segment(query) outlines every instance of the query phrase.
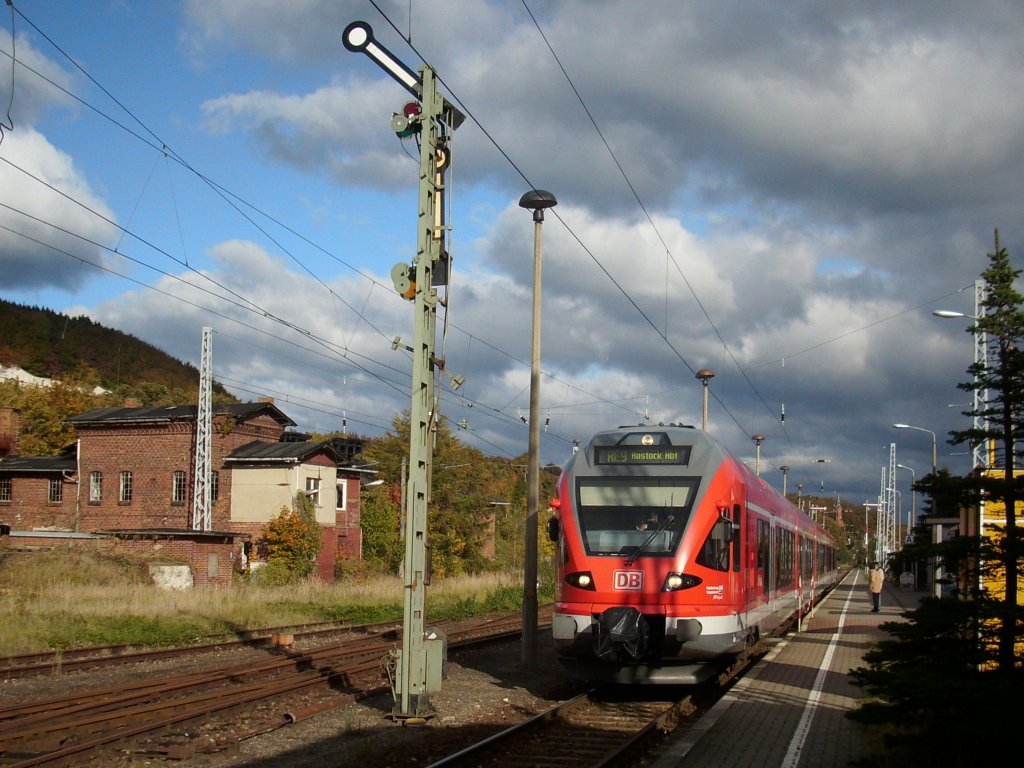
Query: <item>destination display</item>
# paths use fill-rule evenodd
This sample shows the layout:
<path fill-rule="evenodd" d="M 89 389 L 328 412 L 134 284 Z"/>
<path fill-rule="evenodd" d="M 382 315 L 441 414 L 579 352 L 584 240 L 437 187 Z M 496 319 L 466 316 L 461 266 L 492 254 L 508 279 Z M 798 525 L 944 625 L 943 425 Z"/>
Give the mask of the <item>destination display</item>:
<path fill-rule="evenodd" d="M 594 446 L 594 463 L 598 465 L 684 465 L 688 464 L 690 453 L 690 446 Z"/>

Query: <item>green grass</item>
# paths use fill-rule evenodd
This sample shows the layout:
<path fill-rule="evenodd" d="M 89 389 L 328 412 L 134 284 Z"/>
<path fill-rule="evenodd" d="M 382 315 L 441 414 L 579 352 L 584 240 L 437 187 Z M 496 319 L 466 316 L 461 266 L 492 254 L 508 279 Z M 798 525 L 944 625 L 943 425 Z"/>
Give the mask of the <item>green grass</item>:
<path fill-rule="evenodd" d="M 145 562 L 126 556 L 68 549 L 45 552 L 7 554 L 0 557 L 0 655 L 54 649 L 125 644 L 155 648 L 205 642 L 253 629 L 327 621 L 370 623 L 402 620 L 404 585 L 396 575 L 326 584 L 311 581 L 283 586 L 260 585 L 243 581 L 224 589 L 165 590 L 150 584 Z M 426 590 L 427 620 L 461 619 L 477 615 L 514 613 L 520 609 L 522 598 L 521 575 L 493 573 L 437 580 Z"/>

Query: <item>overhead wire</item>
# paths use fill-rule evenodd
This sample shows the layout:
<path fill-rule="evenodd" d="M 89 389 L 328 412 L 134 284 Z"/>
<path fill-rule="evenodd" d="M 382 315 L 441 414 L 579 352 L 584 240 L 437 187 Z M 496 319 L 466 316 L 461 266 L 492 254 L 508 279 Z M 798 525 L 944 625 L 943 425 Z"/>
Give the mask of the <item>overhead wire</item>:
<path fill-rule="evenodd" d="M 580 247 L 605 275 L 612 284 L 634 308 L 668 346 L 675 356 L 695 375 L 696 370 L 658 327 L 583 241 L 566 220 L 558 212 L 556 208 L 548 210 L 561 224 Z M 473 122 L 518 175 L 534 189 L 534 184 L 473 113 L 458 97 L 456 92 L 438 74 L 437 79 L 446 87 L 467 118 Z M 375 0 L 368 0 L 397 34 L 402 35 L 397 27 Z M 742 430 L 742 425 L 725 403 L 712 393 L 723 409 Z M 427 59 L 409 42 L 410 48 L 424 63 Z"/>
<path fill-rule="evenodd" d="M 665 341 L 673 352 L 690 371 L 694 372 L 693 368 L 687 361 L 680 351 L 669 341 L 667 334 L 667 322 L 665 332 L 661 332 L 653 321 L 642 310 L 639 306 L 629 295 L 608 271 L 604 267 L 592 252 L 584 245 L 582 241 L 571 228 L 568 223 L 555 213 L 556 218 L 561 222 L 562 226 L 566 228 L 590 257 L 605 273 L 611 281 L 652 327 Z M 230 197 L 236 200 L 257 212 L 262 216 L 266 216 L 267 220 L 272 222 L 304 240 L 312 246 L 322 251 L 327 255 L 337 260 L 341 263 L 344 263 L 333 254 L 321 248 L 314 243 L 272 217 L 266 214 L 258 208 L 256 208 L 214 182 L 210 179 L 193 168 L 175 153 L 171 152 L 171 157 L 177 162 L 187 168 L 199 178 L 211 186 L 211 188 L 223 192 L 222 196 L 229 205 L 231 204 L 226 197 Z M 575 86 L 562 66 L 557 56 L 554 57 L 558 62 L 571 86 L 576 93 L 587 114 L 608 150 L 623 176 L 626 182 L 651 224 L 654 228 L 657 235 L 664 245 L 664 241 L 653 220 L 636 191 L 618 160 L 615 156 L 601 132 L 599 127 L 580 96 Z M 336 295 L 331 288 L 324 283 L 286 248 L 274 238 L 263 228 L 258 225 L 252 218 L 248 216 L 236 206 L 231 206 L 241 215 L 273 242 L 286 254 L 309 274 L 312 278 L 318 282 L 332 294 L 338 300 L 345 304 L 353 313 L 358 319 L 367 320 L 362 311 L 357 309 L 346 302 L 343 298 Z M 154 145 L 143 137 L 138 137 L 159 151 L 168 152 L 168 148 L 157 138 L 155 134 L 151 131 L 117 99 L 112 95 L 90 75 L 75 62 L 71 57 L 66 57 L 79 69 L 95 84 L 106 94 L 120 107 L 151 136 L 156 139 L 160 146 Z M 527 183 L 532 185 L 527 177 L 515 163 L 508 154 L 493 138 L 473 115 L 471 111 L 465 108 L 463 104 L 459 102 L 464 111 L 483 132 L 495 147 L 499 153 L 503 156 L 510 165 Z M 712 327 L 727 350 L 728 348 L 706 310 L 687 280 L 680 267 L 673 257 L 672 261 L 680 275 L 691 291 Z M 294 324 L 290 324 L 282 318 L 278 318 L 267 312 L 267 318 L 280 322 L 293 330 L 309 335 L 311 332 L 306 329 L 300 329 Z M 737 418 L 719 398 L 713 391 L 712 394 L 723 408 L 738 426 L 742 427 Z M 63 53 L 59 46 L 55 45 L 49 37 L 43 33 L 30 21 L 26 19 L 33 28 L 52 45 Z M 356 268 L 346 264 L 350 268 L 358 274 L 367 279 L 371 280 L 371 283 L 381 285 L 380 283 L 370 276 L 364 274 Z M 739 370 L 743 373 L 745 379 L 747 378 L 742 366 L 735 359 L 735 358 L 729 350 L 730 357 L 733 357 L 734 362 Z M 748 382 L 764 404 L 764 400 L 760 395 L 756 387 L 748 378 Z M 388 18 L 386 14 L 382 12 L 376 2 L 370 1 L 386 20 Z M 524 5 L 536 25 L 540 28 L 524 0 Z M 419 56 L 419 52 L 412 46 L 411 39 L 411 30 L 408 40 L 411 49 L 412 48 Z M 491 343 L 483 342 L 487 345 L 500 352 L 502 351 Z M 126 130 L 136 136 L 136 132 L 132 131 L 126 126 L 121 126 Z M 380 329 L 373 328 L 379 334 L 387 338 Z M 477 338 L 465 331 L 468 339 Z M 248 300 L 238 294 L 238 298 L 242 301 L 248 302 Z M 223 289 L 230 291 L 227 287 L 213 282 Z M 666 252 L 671 258 L 671 251 L 666 247 Z M 545 41 L 550 49 L 552 48 L 545 37 Z M 453 324 L 452 327 L 461 330 L 458 326 Z M 581 388 L 573 387 L 578 391 L 583 391 Z M 507 355 L 511 359 L 515 359 L 512 355 Z M 447 325 L 448 318 L 446 314 L 445 320 Z M 184 266 L 188 268 L 186 259 Z M 440 82 L 445 83 L 442 79 L 438 78 Z M 116 124 L 121 125 L 118 121 L 114 121 Z M 555 55 L 553 49 L 551 51 L 553 56 Z M 14 61 L 12 56 L 12 70 Z M 108 116 L 104 115 L 108 119 L 113 119 Z M 542 37 L 544 32 L 540 29 Z M 145 241 L 140 238 L 140 243 Z M 162 252 L 159 248 L 155 250 Z M 766 402 L 764 407 L 768 408 Z M 387 23 L 391 23 L 389 18 Z M 421 60 L 424 57 L 420 56 Z M 150 247 L 153 247 L 150 243 Z M 170 255 L 165 253 L 169 257 Z"/>
<path fill-rule="evenodd" d="M 333 254 L 280 220 L 247 201 L 197 170 L 169 147 L 137 117 L 128 110 L 119 99 L 111 97 L 113 101 L 131 117 L 134 122 L 140 125 L 149 136 L 153 137 L 153 141 L 119 121 L 22 62 L 16 62 L 68 96 L 159 153 L 162 157 L 171 159 L 193 174 L 210 187 L 235 210 L 285 252 L 309 274 L 328 290 L 331 295 L 368 323 L 382 338 L 389 338 L 362 314 L 321 281 L 303 264 L 292 254 L 272 237 L 249 216 L 239 209 L 239 205 L 243 205 L 324 254 L 347 267 L 363 278 L 376 285 L 383 286 L 379 281 Z M 135 238 L 189 270 L 190 268 L 186 263 L 136 235 L 132 234 Z M 306 334 L 310 332 L 270 313 L 265 312 L 269 319 L 275 320 Z M 46 185 L 76 204 L 81 205 L 95 215 L 99 215 L 70 196 L 50 185 Z M 485 342 L 490 347 L 512 360 L 523 363 L 516 358 L 495 345 Z M 46 35 L 41 33 L 43 37 L 69 60 L 74 60 Z M 126 229 L 104 217 L 100 217 L 110 224 L 127 233 Z M 453 323 L 450 327 L 472 336 L 466 330 Z M 196 270 L 191 270 L 203 278 L 213 280 L 209 276 Z M 85 73 L 91 82 L 97 82 L 91 75 Z M 249 301 L 239 294 L 235 294 L 241 301 Z M 232 290 L 214 281 L 220 287 L 228 291 Z M 106 88 L 99 86 L 103 92 L 109 94 Z M 24 173 L 29 173 L 23 169 L 17 168 Z M 37 177 L 33 178 L 45 184 Z M 33 28 L 37 27 L 29 21 Z M 81 70 L 81 66 L 74 63 Z M 237 201 L 237 205 L 230 200 Z"/>
<path fill-rule="evenodd" d="M 7 4 L 11 11 L 11 19 L 10 26 L 12 49 L 10 80 L 10 89 L 6 106 L 4 119 L 0 121 L 0 145 L 2 145 L 5 135 L 5 131 L 13 130 L 14 127 L 12 113 L 15 88 L 15 59 L 16 49 L 15 10 L 13 4 L 13 0 L 7 0 Z"/>
<path fill-rule="evenodd" d="M 641 210 L 661 243 L 665 247 L 667 256 L 689 290 L 719 342 L 731 361 L 772 421 L 781 431 L 795 456 L 799 457 L 802 453 L 792 442 L 782 420 L 776 421 L 775 410 L 768 404 L 760 390 L 747 373 L 746 367 L 738 360 L 674 256 L 638 192 L 605 137 L 598 124 L 527 3 L 522 0 L 523 6 L 608 152 Z M 555 209 L 552 214 L 644 320 L 692 374 L 697 372 L 667 336 L 667 309 L 665 330 L 661 331 L 656 324 L 585 244 L 580 237 Z M 521 178 L 533 188 L 533 183 L 457 96 L 452 88 L 439 75 L 438 79 L 449 90 L 466 115 L 478 126 L 485 136 Z M 741 420 L 714 390 L 709 393 L 738 428 L 749 435 L 751 430 L 745 428 Z M 371 4 L 401 37 L 399 30 L 375 0 L 370 0 Z M 422 54 L 411 44 L 411 34 L 406 43 L 422 61 L 426 61 Z"/>

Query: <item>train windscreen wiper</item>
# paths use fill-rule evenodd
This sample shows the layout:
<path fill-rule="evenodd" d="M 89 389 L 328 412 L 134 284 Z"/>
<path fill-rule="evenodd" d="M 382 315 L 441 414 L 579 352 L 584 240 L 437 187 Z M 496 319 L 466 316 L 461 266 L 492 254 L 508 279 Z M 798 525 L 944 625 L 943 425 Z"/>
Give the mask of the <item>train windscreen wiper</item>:
<path fill-rule="evenodd" d="M 673 523 L 675 519 L 673 515 L 668 515 L 664 521 L 655 529 L 651 532 L 647 538 L 625 562 L 625 566 L 628 567 L 632 565 L 654 540 L 658 535 L 664 531 Z"/>

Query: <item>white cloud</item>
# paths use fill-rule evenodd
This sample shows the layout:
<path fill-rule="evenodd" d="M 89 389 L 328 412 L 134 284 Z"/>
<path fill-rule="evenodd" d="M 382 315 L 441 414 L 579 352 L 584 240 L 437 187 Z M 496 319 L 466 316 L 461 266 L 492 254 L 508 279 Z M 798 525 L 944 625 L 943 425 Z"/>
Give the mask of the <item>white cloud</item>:
<path fill-rule="evenodd" d="M 115 227 L 98 217 L 114 220 L 116 216 L 95 193 L 76 167 L 73 158 L 50 144 L 43 135 L 29 126 L 20 126 L 5 132 L 2 148 L 4 162 L 0 164 L 0 262 L 8 288 L 32 288 L 50 284 L 71 289 L 97 273 L 89 264 L 98 266 L 113 265 L 119 261 L 91 243 L 108 244 L 116 234 Z M 70 258 L 69 253 L 75 254 L 80 258 Z"/>
<path fill-rule="evenodd" d="M 923 422 L 942 435 L 963 421 L 952 408 L 972 350 L 962 327 L 936 322 L 928 311 L 939 303 L 970 312 L 971 295 L 956 293 L 980 274 L 997 225 L 1016 259 L 1024 238 L 1012 229 L 1024 197 L 1024 107 L 1012 97 L 1022 62 L 1023 16 L 1002 2 L 823 6 L 819 3 L 529 2 L 541 31 L 520 5 L 506 3 L 382 2 L 397 31 L 363 2 L 267 2 L 206 0 L 185 3 L 183 25 L 140 5 L 134 18 L 102 9 L 73 30 L 61 13 L 39 9 L 36 20 L 132 108 L 152 134 L 118 113 L 145 141 L 117 131 L 89 108 L 54 109 L 60 93 L 26 75 L 19 123 L 0 146 L 0 157 L 29 169 L 168 254 L 184 252 L 196 271 L 151 280 L 158 292 L 119 282 L 100 297 L 86 295 L 76 262 L 0 232 L 8 287 L 52 286 L 100 322 L 126 330 L 183 359 L 197 360 L 202 326 L 215 326 L 215 369 L 247 397 L 255 390 L 278 397 L 303 428 L 333 429 L 344 410 L 353 429 L 384 429 L 409 403 L 409 354 L 391 339 L 411 340 L 414 308 L 394 293 L 388 271 L 416 257 L 418 147 L 393 136 L 388 120 L 409 97 L 365 56 L 344 50 L 340 32 L 350 20 L 369 20 L 382 44 L 413 69 L 427 59 L 470 117 L 452 136 L 452 165 L 446 181 L 455 280 L 439 319 L 438 352 L 466 384 L 441 400 L 444 417 L 473 423 L 465 439 L 514 454 L 525 451 L 531 329 L 533 223 L 516 201 L 532 185 L 554 192 L 560 202 L 543 224 L 542 362 L 545 460 L 556 461 L 591 429 L 639 420 L 698 422 L 701 390 L 694 371 L 712 367 L 712 427 L 739 455 L 750 451 L 750 433 L 767 434 L 762 461 L 793 466 L 790 482 L 818 483 L 817 456 L 830 456 L 826 487 L 871 495 L 890 440 L 900 438 L 901 462 L 923 466 L 929 447 L 890 432 L 892 421 Z M 103 243 L 117 242 L 110 226 L 0 163 L 0 201 Z M 177 166 L 168 192 L 146 187 L 150 166 L 168 165 L 154 134 L 229 193 L 218 199 Z M 115 65 L 93 47 L 112 24 L 124 24 L 125 49 Z M 158 47 L 165 69 L 124 70 L 133 45 Z M 61 77 L 55 65 L 31 35 L 18 58 Z M 58 234 L 4 209 L 3 224 L 57 242 Z M 58 240 L 79 257 L 102 258 L 102 251 L 65 237 Z"/>

